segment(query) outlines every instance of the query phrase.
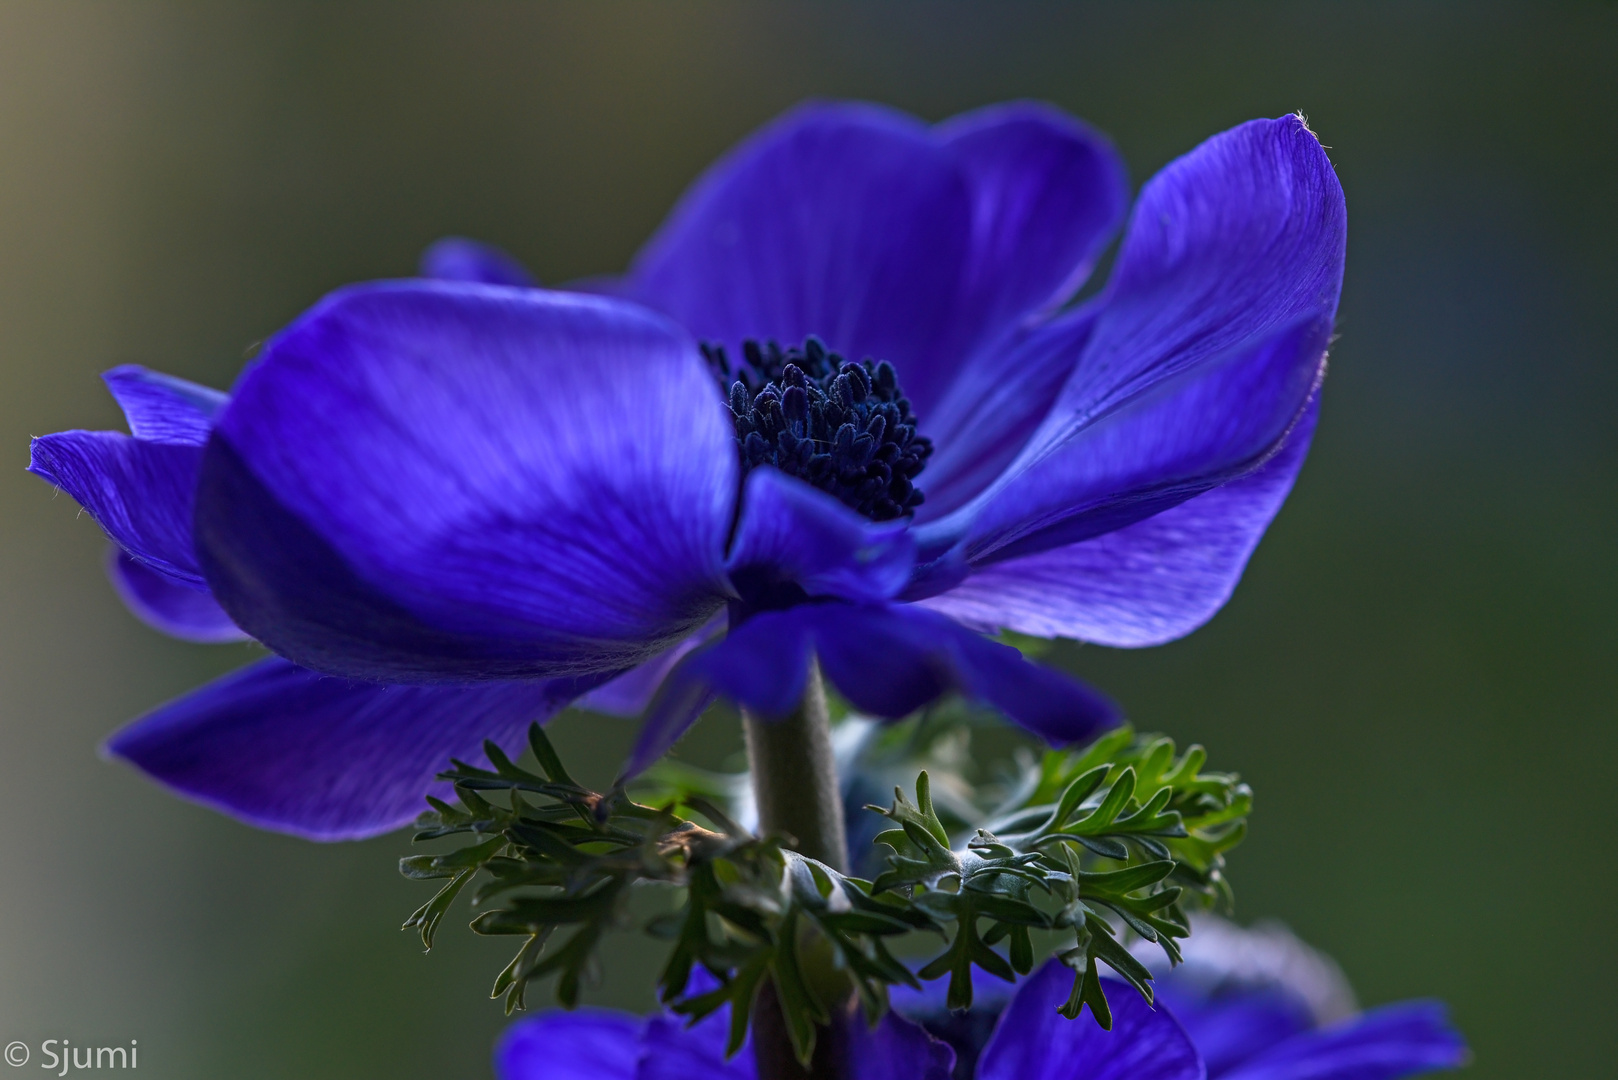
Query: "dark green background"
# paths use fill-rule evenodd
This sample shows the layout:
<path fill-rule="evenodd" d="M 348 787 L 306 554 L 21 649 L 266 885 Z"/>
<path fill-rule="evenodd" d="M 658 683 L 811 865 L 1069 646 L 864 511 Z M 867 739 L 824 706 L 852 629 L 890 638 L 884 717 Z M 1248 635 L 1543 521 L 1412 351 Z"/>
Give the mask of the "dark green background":
<path fill-rule="evenodd" d="M 1367 1002 L 1430 994 L 1451 1002 L 1484 1077 L 1606 1077 L 1615 1060 L 1613 878 L 1606 813 L 1613 800 L 1618 437 L 1612 424 L 1618 281 L 1618 5 L 1559 4 L 734 4 L 120 4 L 0 3 L 0 401 L 0 556 L 0 1040 L 141 1041 L 141 1068 L 154 1077 L 480 1077 L 502 1018 L 483 997 L 502 953 L 452 928 L 429 958 L 393 927 L 425 894 L 393 876 L 402 838 L 326 848 L 253 831 L 178 801 L 96 754 L 97 741 L 124 719 L 248 658 L 245 650 L 172 644 L 125 615 L 100 576 L 101 536 L 70 502 L 23 473 L 27 435 L 119 422 L 95 374 L 130 360 L 227 386 L 247 349 L 340 282 L 409 273 L 422 246 L 452 231 L 504 244 L 551 282 L 620 267 L 699 168 L 754 125 L 808 95 L 871 97 L 935 118 L 1008 97 L 1053 99 L 1113 134 L 1137 182 L 1208 135 L 1245 119 L 1302 109 L 1331 148 L 1351 207 L 1348 275 L 1316 452 L 1229 608 L 1186 642 L 1139 653 L 1077 648 L 1061 657 L 1126 703 L 1138 721 L 1211 744 L 1217 763 L 1241 767 L 1260 793 L 1252 837 L 1233 862 L 1243 917 L 1279 916 L 1340 959 Z M 605 774 L 629 735 L 620 722 L 569 718 L 562 741 Z M 601 999 L 642 1001 L 653 955 L 626 938 Z M 710 723 L 697 748 L 718 755 L 733 735 Z"/>

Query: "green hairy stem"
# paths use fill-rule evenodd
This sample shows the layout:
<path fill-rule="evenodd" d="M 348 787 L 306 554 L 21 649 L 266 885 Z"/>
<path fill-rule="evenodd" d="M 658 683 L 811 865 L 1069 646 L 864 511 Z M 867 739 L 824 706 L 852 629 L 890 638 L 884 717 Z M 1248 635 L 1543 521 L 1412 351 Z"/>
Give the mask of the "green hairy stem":
<path fill-rule="evenodd" d="M 847 874 L 849 863 L 843 805 L 831 740 L 828 702 L 818 667 L 812 664 L 802 704 L 791 716 L 772 721 L 743 711 L 751 783 L 758 810 L 761 833 L 791 838 L 795 852 Z M 754 1014 L 753 1046 L 759 1080 L 834 1079 L 841 1074 L 837 1040 L 826 1036 L 836 1028 L 822 1028 L 816 1033 L 814 1054 L 807 1066 L 802 1063 L 773 981 L 761 986 Z M 830 984 L 833 1011 L 847 1012 L 853 998 L 853 987 L 830 970 L 830 951 L 811 947 L 811 955 L 804 959 L 820 969 L 812 981 Z"/>
<path fill-rule="evenodd" d="M 763 833 L 792 837 L 792 850 L 846 874 L 849 864 L 842 797 L 831 743 L 827 696 L 817 667 L 812 665 L 802 704 L 791 716 L 777 720 L 762 719 L 743 710 L 751 782 Z"/>

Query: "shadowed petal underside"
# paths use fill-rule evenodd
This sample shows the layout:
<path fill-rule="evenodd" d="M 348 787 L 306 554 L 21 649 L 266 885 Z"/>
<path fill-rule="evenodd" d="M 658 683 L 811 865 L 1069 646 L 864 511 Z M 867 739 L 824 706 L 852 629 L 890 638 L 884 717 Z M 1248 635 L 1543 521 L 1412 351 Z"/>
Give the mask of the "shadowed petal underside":
<path fill-rule="evenodd" d="M 320 675 L 273 657 L 223 677 L 147 714 L 114 734 L 107 742 L 107 752 L 127 760 L 183 796 L 259 826 L 317 840 L 358 839 L 399 828 L 421 813 L 427 793 L 448 797 L 450 787 L 433 779 L 454 757 L 479 763 L 485 738 L 515 753 L 530 722 L 542 722 L 604 678 L 482 683 L 470 686 L 387 686 Z"/>

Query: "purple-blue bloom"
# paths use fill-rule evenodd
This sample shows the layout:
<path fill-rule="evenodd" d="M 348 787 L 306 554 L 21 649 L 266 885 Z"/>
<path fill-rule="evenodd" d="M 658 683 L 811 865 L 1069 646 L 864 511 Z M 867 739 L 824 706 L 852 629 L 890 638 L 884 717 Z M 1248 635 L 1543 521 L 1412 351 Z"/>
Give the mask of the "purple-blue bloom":
<path fill-rule="evenodd" d="M 183 794 L 260 825 L 321 839 L 371 835 L 408 821 L 450 757 L 473 758 L 486 737 L 503 744 L 571 702 L 648 715 L 631 769 L 655 760 L 718 693 L 768 716 L 797 704 L 811 660 L 863 713 L 895 718 L 955 689 L 1058 743 L 1085 739 L 1118 718 L 1105 697 L 980 635 L 1002 629 L 1124 646 L 1154 645 L 1194 630 L 1223 604 L 1306 455 L 1343 268 L 1345 217 L 1341 190 L 1320 144 L 1296 116 L 1241 124 L 1171 164 L 1142 189 L 1107 287 L 1088 303 L 1066 308 L 1128 208 L 1123 169 L 1105 139 L 1058 111 L 1030 104 L 989 108 L 932 126 L 872 105 L 815 105 L 796 110 L 743 143 L 696 182 L 624 276 L 561 292 L 532 288 L 520 265 L 468 241 L 445 241 L 427 253 L 428 280 L 364 284 L 331 294 L 269 342 L 227 396 L 137 368 L 108 373 L 131 432 L 66 432 L 35 440 L 31 470 L 77 498 L 119 546 L 114 579 L 138 616 L 192 641 L 253 637 L 277 654 L 162 708 L 114 735 L 109 748 Z"/>
<path fill-rule="evenodd" d="M 1160 951 L 1141 942 L 1138 955 L 1153 968 L 1157 1016 L 1168 1016 L 1196 1049 L 1197 1069 L 1187 1075 L 1215 1080 L 1386 1080 L 1459 1067 L 1469 1058 L 1465 1044 L 1437 1002 L 1406 1002 L 1360 1012 L 1338 965 L 1275 924 L 1245 930 L 1214 916 L 1198 915 L 1184 947 L 1185 964 L 1171 969 Z M 1077 1036 L 1055 1012 L 1071 985 L 1069 974 L 1054 960 L 1015 988 L 974 968 L 974 1006 L 963 1013 L 946 1009 L 944 982 L 925 983 L 919 991 L 895 986 L 892 995 L 893 1008 L 950 1044 L 957 1056 L 955 1080 L 1012 1076 L 1090 1077 L 1086 1055 L 1059 1049 Z M 1005 1068 L 995 1047 L 1011 1044 L 1027 1047 L 1027 1056 L 1016 1069 Z M 1137 994 L 1121 989 L 1107 998 L 1138 1013 L 1151 1011 Z M 1056 1071 L 1041 1073 L 1035 1063 L 1043 1057 L 1054 1059 Z M 1071 1026 L 1104 1032 L 1082 1017 Z M 1039 1009 L 1024 1007 L 1032 997 L 1039 997 Z"/>
<path fill-rule="evenodd" d="M 1071 972 L 1053 960 L 1023 983 L 1008 1003 L 1002 998 L 1003 1016 L 976 1061 L 976 1072 L 961 1072 L 954 1047 L 898 1013 L 888 1012 L 873 1030 L 853 1016 L 838 1022 L 844 1075 L 860 1080 L 951 1080 L 951 1076 L 996 1080 L 1202 1080 L 1202 1065 L 1188 1036 L 1166 1011 L 1152 1009 L 1124 984 L 1109 980 L 1109 998 L 1118 1003 L 1110 1033 L 1087 1020 L 1067 1021 L 1055 1011 L 1071 991 Z M 552 1011 L 511 1026 L 496 1049 L 496 1073 L 500 1080 L 684 1080 L 695 1076 L 748 1080 L 758 1076 L 750 1044 L 725 1060 L 728 1007 L 690 1027 L 673 1015 L 658 1014 L 645 1019 L 603 1010 Z"/>
<path fill-rule="evenodd" d="M 1114 1026 L 1107 1032 L 1085 1016 L 1070 1022 L 1056 1011 L 1071 991 L 1072 973 L 1054 958 L 1012 990 L 977 972 L 976 1005 L 964 1014 L 945 1010 L 942 983 L 930 983 L 918 992 L 895 987 L 894 1010 L 872 1031 L 857 1020 L 843 1021 L 849 1074 L 864 1080 L 1352 1080 L 1390 1080 L 1463 1065 L 1467 1049 L 1438 1004 L 1421 1002 L 1382 1007 L 1317 1027 L 1307 1001 L 1282 982 L 1238 982 L 1213 991 L 1166 979 L 1170 995 L 1154 1009 L 1123 983 L 1107 979 Z M 499 1080 L 642 1080 L 704 1076 L 749 1080 L 757 1075 L 749 1046 L 726 1062 L 724 1011 L 687 1028 L 674 1016 L 660 1014 L 646 1019 L 604 1010 L 551 1011 L 508 1028 L 495 1053 Z"/>
<path fill-rule="evenodd" d="M 1209 1080 L 1385 1080 L 1458 1068 L 1470 1059 L 1465 1041 L 1449 1023 L 1445 1008 L 1436 1001 L 1410 1001 L 1359 1011 L 1349 985 L 1336 964 L 1275 923 L 1244 929 L 1211 916 L 1195 918 L 1183 965 L 1170 971 L 1160 956 L 1143 949 L 1156 969 L 1157 1001 L 1180 1021 L 1203 1057 Z"/>

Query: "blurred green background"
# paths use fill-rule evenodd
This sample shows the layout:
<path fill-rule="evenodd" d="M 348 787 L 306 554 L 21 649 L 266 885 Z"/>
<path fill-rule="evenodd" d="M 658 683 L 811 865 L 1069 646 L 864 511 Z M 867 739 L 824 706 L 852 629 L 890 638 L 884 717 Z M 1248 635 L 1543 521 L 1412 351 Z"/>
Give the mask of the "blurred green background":
<path fill-rule="evenodd" d="M 1613 792 L 1618 431 L 1613 424 L 1618 308 L 1618 7 L 1610 3 L 1122 4 L 113 4 L 0 2 L 0 429 L 12 467 L 0 472 L 0 1041 L 140 1042 L 142 1070 L 158 1078 L 481 1077 L 503 1017 L 484 994 L 505 953 L 452 927 L 430 957 L 394 927 L 427 894 L 393 873 L 404 838 L 323 847 L 256 832 L 174 799 L 95 754 L 98 741 L 124 719 L 248 658 L 247 651 L 170 643 L 125 615 L 102 578 L 98 529 L 23 469 L 28 435 L 120 423 L 96 373 L 132 361 L 227 387 L 248 349 L 331 288 L 354 279 L 409 274 L 423 245 L 449 232 L 503 244 L 550 282 L 620 268 L 693 175 L 741 134 L 807 95 L 870 97 L 934 118 L 1007 97 L 1049 98 L 1111 132 L 1139 182 L 1208 135 L 1250 117 L 1303 109 L 1332 152 L 1351 206 L 1349 272 L 1316 452 L 1229 608 L 1191 639 L 1153 651 L 1068 650 L 1060 658 L 1120 698 L 1139 722 L 1211 744 L 1216 764 L 1239 766 L 1260 793 L 1253 834 L 1233 862 L 1242 917 L 1278 916 L 1339 958 L 1367 1003 L 1425 994 L 1446 999 L 1476 1048 L 1475 1077 L 1608 1077 L 1617 1059 L 1613 872 L 1601 837 Z M 623 723 L 572 716 L 557 726 L 564 747 L 606 776 L 630 734 Z M 644 1004 L 654 949 L 625 937 L 596 1000 Z M 715 760 L 736 744 L 734 732 L 710 722 L 686 752 Z"/>

